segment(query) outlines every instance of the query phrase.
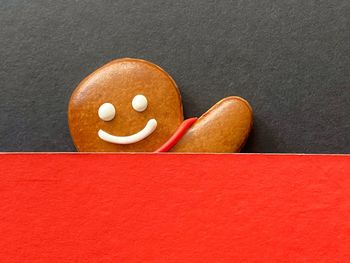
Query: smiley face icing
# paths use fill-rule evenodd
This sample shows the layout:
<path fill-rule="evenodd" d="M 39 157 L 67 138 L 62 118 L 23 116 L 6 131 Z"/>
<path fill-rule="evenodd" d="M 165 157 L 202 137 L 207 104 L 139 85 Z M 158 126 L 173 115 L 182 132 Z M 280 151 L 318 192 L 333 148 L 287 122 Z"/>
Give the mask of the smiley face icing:
<path fill-rule="evenodd" d="M 140 131 L 132 135 L 126 136 L 114 136 L 102 130 L 103 129 L 99 130 L 98 135 L 102 140 L 112 143 L 121 144 L 130 144 L 138 142 L 144 139 L 154 132 L 157 126 L 157 121 L 154 119 L 150 119 L 147 123 L 145 127 Z M 105 121 L 111 121 L 115 116 L 115 110 L 114 106 L 110 103 L 105 103 L 100 106 L 98 113 L 100 118 Z M 136 95 L 132 101 L 132 105 L 133 109 L 139 112 L 143 112 L 147 107 L 148 102 L 145 96 L 141 95 Z"/>
<path fill-rule="evenodd" d="M 101 152 L 153 152 L 161 146 L 172 136 L 183 121 L 182 103 L 179 91 L 174 81 L 164 70 L 149 62 L 143 60 L 126 58 L 112 61 L 94 72 L 82 81 L 71 96 L 68 113 L 70 131 L 75 145 L 78 151 Z"/>
<path fill-rule="evenodd" d="M 138 59 L 125 58 L 115 60 L 98 69 L 83 80 L 72 94 L 69 104 L 68 115 L 69 127 L 73 141 L 78 151 L 87 152 L 217 152 L 238 152 L 243 146 L 252 127 L 253 120 L 252 109 L 247 101 L 238 97 L 227 97 L 217 103 L 199 118 L 191 118 L 184 121 L 182 105 L 180 93 L 173 79 L 161 68 L 147 61 Z"/>

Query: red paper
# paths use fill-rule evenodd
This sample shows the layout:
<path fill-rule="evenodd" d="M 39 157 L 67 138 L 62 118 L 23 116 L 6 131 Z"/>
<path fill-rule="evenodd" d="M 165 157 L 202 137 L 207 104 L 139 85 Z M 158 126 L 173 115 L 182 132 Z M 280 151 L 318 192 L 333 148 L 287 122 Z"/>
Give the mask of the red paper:
<path fill-rule="evenodd" d="M 0 262 L 120 262 L 124 263 L 149 262 L 181 263 L 208 262 L 350 262 L 350 156 L 318 155 L 200 154 L 1 154 L 0 162 Z"/>

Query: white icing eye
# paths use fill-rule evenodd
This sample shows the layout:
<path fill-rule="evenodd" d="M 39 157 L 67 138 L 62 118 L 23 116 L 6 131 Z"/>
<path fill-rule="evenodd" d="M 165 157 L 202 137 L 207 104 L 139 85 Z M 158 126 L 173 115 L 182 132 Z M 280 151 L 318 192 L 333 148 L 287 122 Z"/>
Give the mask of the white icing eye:
<path fill-rule="evenodd" d="M 116 111 L 114 105 L 110 103 L 104 103 L 99 107 L 98 114 L 100 119 L 104 121 L 110 121 L 115 117 Z"/>
<path fill-rule="evenodd" d="M 142 112 L 147 109 L 148 103 L 148 102 L 145 96 L 143 95 L 137 95 L 133 98 L 132 102 L 132 106 L 135 111 Z"/>

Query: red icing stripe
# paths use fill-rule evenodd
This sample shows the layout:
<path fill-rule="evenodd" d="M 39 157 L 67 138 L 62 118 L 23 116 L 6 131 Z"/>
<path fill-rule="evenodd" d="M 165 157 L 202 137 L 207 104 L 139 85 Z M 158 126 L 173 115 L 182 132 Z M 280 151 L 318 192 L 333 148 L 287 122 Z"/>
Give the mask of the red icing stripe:
<path fill-rule="evenodd" d="M 171 136 L 169 140 L 158 149 L 154 152 L 168 152 L 182 137 L 193 124 L 193 123 L 197 121 L 198 118 L 189 118 L 183 122 L 172 136 Z"/>

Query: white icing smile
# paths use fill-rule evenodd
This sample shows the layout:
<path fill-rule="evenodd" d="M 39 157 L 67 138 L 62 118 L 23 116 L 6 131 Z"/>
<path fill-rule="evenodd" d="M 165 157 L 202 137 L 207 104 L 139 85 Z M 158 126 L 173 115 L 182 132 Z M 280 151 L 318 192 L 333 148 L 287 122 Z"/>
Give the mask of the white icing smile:
<path fill-rule="evenodd" d="M 108 133 L 101 129 L 97 132 L 100 139 L 104 140 L 104 141 L 116 144 L 130 144 L 138 142 L 144 139 L 154 132 L 157 126 L 157 121 L 154 119 L 150 119 L 144 128 L 138 132 L 132 135 L 126 136 L 118 136 L 112 135 Z M 101 120 L 106 121 L 110 121 L 114 119 L 116 115 L 116 110 L 113 104 L 107 102 L 101 105 L 98 110 L 98 115 Z M 148 99 L 143 95 L 136 95 L 133 99 L 131 104 L 133 109 L 138 112 L 142 112 L 146 110 L 148 105 Z"/>
<path fill-rule="evenodd" d="M 144 139 L 153 133 L 157 126 L 157 121 L 154 119 L 150 119 L 142 130 L 132 135 L 126 136 L 115 136 L 108 133 L 100 129 L 98 133 L 99 138 L 100 138 L 105 141 L 108 142 L 116 144 L 130 144 L 138 142 Z"/>

